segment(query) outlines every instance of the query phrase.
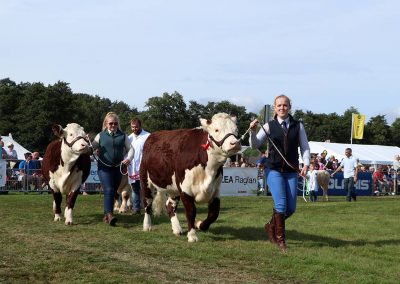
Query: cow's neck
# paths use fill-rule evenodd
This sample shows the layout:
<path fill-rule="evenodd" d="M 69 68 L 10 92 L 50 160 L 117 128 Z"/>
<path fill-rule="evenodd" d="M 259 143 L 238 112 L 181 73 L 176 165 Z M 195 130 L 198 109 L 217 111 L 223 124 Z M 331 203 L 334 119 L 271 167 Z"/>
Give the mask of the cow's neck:
<path fill-rule="evenodd" d="M 72 152 L 71 148 L 70 148 L 65 145 L 64 144 L 62 148 L 61 155 L 62 163 L 64 163 L 64 169 L 67 171 L 71 170 L 75 164 L 79 157 L 79 155 Z"/>
<path fill-rule="evenodd" d="M 227 155 L 219 148 L 210 148 L 208 152 L 208 160 L 206 168 L 208 168 L 208 170 L 217 170 L 222 166 L 223 166 L 227 159 Z"/>

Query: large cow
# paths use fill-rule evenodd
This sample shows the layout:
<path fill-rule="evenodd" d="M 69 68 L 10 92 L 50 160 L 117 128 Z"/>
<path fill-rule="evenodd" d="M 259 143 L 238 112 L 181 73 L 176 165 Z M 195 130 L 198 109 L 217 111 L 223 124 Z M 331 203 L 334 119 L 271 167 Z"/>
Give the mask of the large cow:
<path fill-rule="evenodd" d="M 220 186 L 223 176 L 222 167 L 228 157 L 238 152 L 241 148 L 240 141 L 237 137 L 238 131 L 236 123 L 236 118 L 224 113 L 213 115 L 212 120 L 200 119 L 202 128 L 173 130 L 169 131 L 160 131 L 152 133 L 145 142 L 140 169 L 140 181 L 144 196 L 145 215 L 143 226 L 143 231 L 150 231 L 152 227 L 150 215 L 153 209 L 155 215 L 160 215 L 164 205 L 171 220 L 172 229 L 174 234 L 179 235 L 183 232 L 176 213 L 178 202 L 182 200 L 185 210 L 188 226 L 188 242 L 194 242 L 198 241 L 195 229 L 208 230 L 209 226 L 218 218 L 220 207 Z M 208 217 L 203 221 L 195 221 L 196 213 L 195 202 L 208 203 Z M 156 195 L 153 204 L 153 195 L 156 191 Z"/>
<path fill-rule="evenodd" d="M 60 125 L 53 127 L 53 132 L 60 138 L 48 144 L 42 163 L 42 173 L 52 192 L 54 200 L 53 203 L 54 221 L 61 221 L 61 210 L 62 194 L 65 194 L 67 198 L 67 206 L 64 213 L 65 220 L 65 224 L 69 225 L 73 224 L 73 218 L 72 213 L 81 185 L 87 178 L 89 174 L 91 164 L 89 152 L 90 153 L 89 142 L 86 138 L 86 134 L 83 128 L 78 124 L 74 123 L 70 123 L 63 129 Z"/>

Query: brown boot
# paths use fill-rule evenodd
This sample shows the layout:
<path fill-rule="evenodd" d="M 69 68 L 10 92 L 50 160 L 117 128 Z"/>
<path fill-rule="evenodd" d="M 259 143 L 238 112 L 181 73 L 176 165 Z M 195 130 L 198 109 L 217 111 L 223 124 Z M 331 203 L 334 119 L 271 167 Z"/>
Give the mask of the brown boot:
<path fill-rule="evenodd" d="M 117 222 L 117 218 L 116 218 L 111 214 L 113 213 L 108 213 L 104 215 L 103 220 L 103 221 L 111 226 L 115 226 L 116 222 Z"/>
<path fill-rule="evenodd" d="M 270 242 L 273 243 L 277 243 L 275 235 L 275 221 L 274 214 L 275 210 L 274 210 L 270 221 L 264 225 L 264 228 Z"/>
<path fill-rule="evenodd" d="M 285 241 L 285 214 L 283 213 L 274 212 L 275 226 L 275 236 L 277 245 L 281 250 L 281 251 L 285 253 L 287 251 L 287 247 Z"/>

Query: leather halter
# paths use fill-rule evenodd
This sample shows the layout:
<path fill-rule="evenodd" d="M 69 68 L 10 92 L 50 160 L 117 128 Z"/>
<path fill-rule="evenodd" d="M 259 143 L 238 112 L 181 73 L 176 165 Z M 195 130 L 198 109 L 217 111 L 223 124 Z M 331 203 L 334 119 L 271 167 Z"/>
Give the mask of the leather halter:
<path fill-rule="evenodd" d="M 68 143 L 65 137 L 63 139 L 65 144 L 71 148 L 72 148 L 73 144 L 79 140 L 82 139 L 89 144 L 89 142 L 85 137 L 81 136 L 77 136 L 74 140 L 69 143 L 69 141 Z"/>
<path fill-rule="evenodd" d="M 233 136 L 238 140 L 239 140 L 239 137 L 236 135 L 232 133 L 227 133 L 229 134 L 226 134 L 224 138 L 221 140 L 220 141 L 216 141 L 212 135 L 209 135 L 209 137 L 218 147 L 222 148 L 222 146 L 225 141 L 228 137 Z"/>

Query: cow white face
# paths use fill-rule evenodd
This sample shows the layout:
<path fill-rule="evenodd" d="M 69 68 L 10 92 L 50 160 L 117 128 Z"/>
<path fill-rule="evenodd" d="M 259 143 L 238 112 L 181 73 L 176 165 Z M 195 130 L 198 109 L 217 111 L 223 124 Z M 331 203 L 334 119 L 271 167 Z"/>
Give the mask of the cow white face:
<path fill-rule="evenodd" d="M 211 120 L 201 119 L 200 120 L 203 129 L 208 132 L 212 141 L 226 153 L 230 156 L 238 152 L 241 148 L 240 140 L 237 137 L 238 133 L 237 122 L 236 117 L 233 117 L 225 113 L 218 113 L 213 116 Z"/>
<path fill-rule="evenodd" d="M 71 148 L 72 151 L 76 153 L 84 153 L 89 152 L 89 143 L 87 139 L 86 138 L 86 134 L 83 127 L 76 123 L 70 123 L 63 129 L 61 135 L 64 140 L 64 143 Z"/>

